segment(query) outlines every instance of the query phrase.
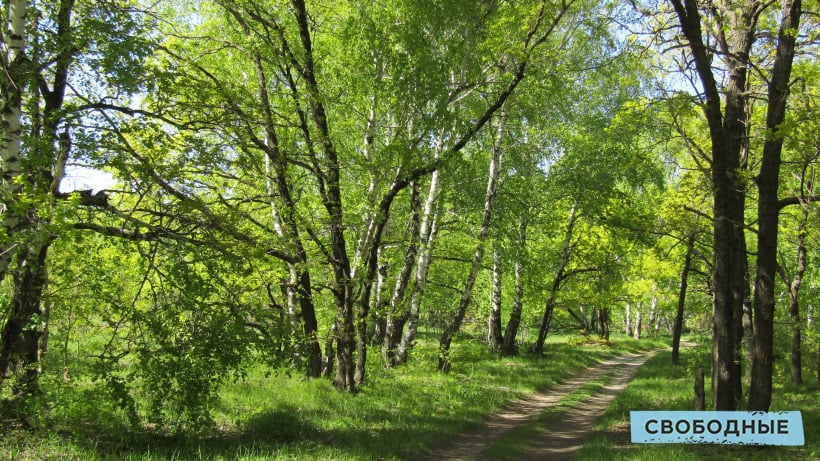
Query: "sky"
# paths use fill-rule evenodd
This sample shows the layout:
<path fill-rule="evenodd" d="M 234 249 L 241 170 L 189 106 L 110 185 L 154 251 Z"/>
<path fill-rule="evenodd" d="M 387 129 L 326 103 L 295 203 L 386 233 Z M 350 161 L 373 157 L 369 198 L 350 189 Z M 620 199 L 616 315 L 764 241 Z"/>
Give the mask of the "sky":
<path fill-rule="evenodd" d="M 59 190 L 62 192 L 67 192 L 92 189 L 95 192 L 105 189 L 111 189 L 118 183 L 111 173 L 104 171 L 76 165 L 67 165 L 65 176 L 61 182 Z"/>

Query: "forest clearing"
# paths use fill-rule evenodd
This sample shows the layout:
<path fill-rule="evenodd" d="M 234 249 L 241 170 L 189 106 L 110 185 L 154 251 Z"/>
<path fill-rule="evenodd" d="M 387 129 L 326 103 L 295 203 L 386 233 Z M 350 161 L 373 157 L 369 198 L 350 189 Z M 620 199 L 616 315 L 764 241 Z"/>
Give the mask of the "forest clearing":
<path fill-rule="evenodd" d="M 727 448 L 740 459 L 762 455 L 795 459 L 816 457 L 820 340 L 817 317 L 819 217 L 815 187 L 820 159 L 820 4 L 801 0 L 116 0 L 4 0 L 0 17 L 0 373 L 0 456 L 16 459 L 271 459 L 405 459 L 431 452 L 513 402 L 551 392 L 557 399 L 475 456 L 506 458 L 547 456 L 543 437 L 558 413 L 568 418 L 603 395 L 597 431 L 576 456 L 598 460 L 591 443 L 627 458 L 710 458 L 710 447 L 640 447 L 619 440 L 628 406 L 690 410 L 694 375 L 705 370 L 705 408 L 717 411 L 803 410 L 808 438 L 804 448 Z M 627 388 L 628 372 L 608 369 L 605 361 L 655 350 Z M 593 365 L 609 371 L 564 395 L 558 390 Z M 647 369 L 660 377 L 654 391 L 634 396 Z"/>

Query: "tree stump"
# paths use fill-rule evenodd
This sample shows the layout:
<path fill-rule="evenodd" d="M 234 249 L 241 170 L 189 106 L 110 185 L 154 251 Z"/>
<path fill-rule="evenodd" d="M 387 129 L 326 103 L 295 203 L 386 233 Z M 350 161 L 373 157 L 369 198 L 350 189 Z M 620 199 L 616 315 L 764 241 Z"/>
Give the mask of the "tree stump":
<path fill-rule="evenodd" d="M 695 411 L 705 411 L 705 401 L 704 378 L 704 370 L 701 366 L 696 370 L 694 392 L 695 390 Z"/>

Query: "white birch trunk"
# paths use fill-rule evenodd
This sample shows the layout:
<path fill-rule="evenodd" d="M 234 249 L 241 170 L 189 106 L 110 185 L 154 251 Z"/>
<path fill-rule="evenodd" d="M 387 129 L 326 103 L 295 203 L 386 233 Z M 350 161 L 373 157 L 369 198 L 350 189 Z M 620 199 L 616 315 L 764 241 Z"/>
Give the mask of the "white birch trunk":
<path fill-rule="evenodd" d="M 628 337 L 633 337 L 632 320 L 632 307 L 630 302 L 626 302 L 625 323 L 625 330 Z"/>
<path fill-rule="evenodd" d="M 488 181 L 481 223 L 477 237 L 477 242 L 470 269 L 464 283 L 460 300 L 454 318 L 445 330 L 440 339 L 438 371 L 448 372 L 450 368 L 449 351 L 453 337 L 459 331 L 468 306 L 472 299 L 473 288 L 479 272 L 483 258 L 485 249 L 484 245 L 489 235 L 494 200 L 497 194 L 497 189 L 500 166 L 502 159 L 502 150 L 501 145 L 506 127 L 506 113 L 502 110 L 501 118 L 492 148 L 488 177 Z"/>
<path fill-rule="evenodd" d="M 491 297 L 491 311 L 488 320 L 488 340 L 494 352 L 498 352 L 501 348 L 503 344 L 503 339 L 501 327 L 502 291 L 502 280 L 501 257 L 499 246 L 496 244 L 493 248 L 493 272 L 492 283 L 493 285 Z"/>
<path fill-rule="evenodd" d="M 5 40 L 0 44 L 2 48 L 4 72 L 6 76 L 3 83 L 5 96 L 2 109 L 2 134 L 0 138 L 0 160 L 2 160 L 2 202 L 0 206 L 3 229 L 6 234 L 5 242 L 0 247 L 0 280 L 4 279 L 14 253 L 13 234 L 20 221 L 20 216 L 15 210 L 15 197 L 19 191 L 18 179 L 21 173 L 22 121 L 22 96 L 26 81 L 22 78 L 21 68 L 26 46 L 25 31 L 29 2 L 25 0 L 10 0 L 8 23 L 3 25 L 6 29 L 3 36 Z"/>
<path fill-rule="evenodd" d="M 420 242 L 414 276 L 414 285 L 410 300 L 408 321 L 397 349 L 395 360 L 396 364 L 406 363 L 408 354 L 417 333 L 422 298 L 425 290 L 432 252 L 437 232 L 436 204 L 438 195 L 439 171 L 432 172 L 428 193 L 424 203 L 423 214 L 420 230 Z"/>

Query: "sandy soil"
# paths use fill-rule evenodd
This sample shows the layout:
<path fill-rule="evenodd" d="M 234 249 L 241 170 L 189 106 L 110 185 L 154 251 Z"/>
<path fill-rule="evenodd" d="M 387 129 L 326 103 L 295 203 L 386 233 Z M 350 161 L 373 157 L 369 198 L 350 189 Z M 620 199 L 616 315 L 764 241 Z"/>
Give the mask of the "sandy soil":
<path fill-rule="evenodd" d="M 446 446 L 427 453 L 426 460 L 451 460 L 468 461 L 493 459 L 483 455 L 484 451 L 509 432 L 535 419 L 540 412 L 556 404 L 566 396 L 587 383 L 606 374 L 615 372 L 607 384 L 595 395 L 564 413 L 560 421 L 542 430 L 531 440 L 528 449 L 520 458 L 527 460 L 549 460 L 554 461 L 571 460 L 575 452 L 580 448 L 609 403 L 627 384 L 637 370 L 653 354 L 626 355 L 606 361 L 589 368 L 563 383 L 549 388 L 507 406 L 500 412 L 489 417 L 473 431 L 460 435 Z"/>

